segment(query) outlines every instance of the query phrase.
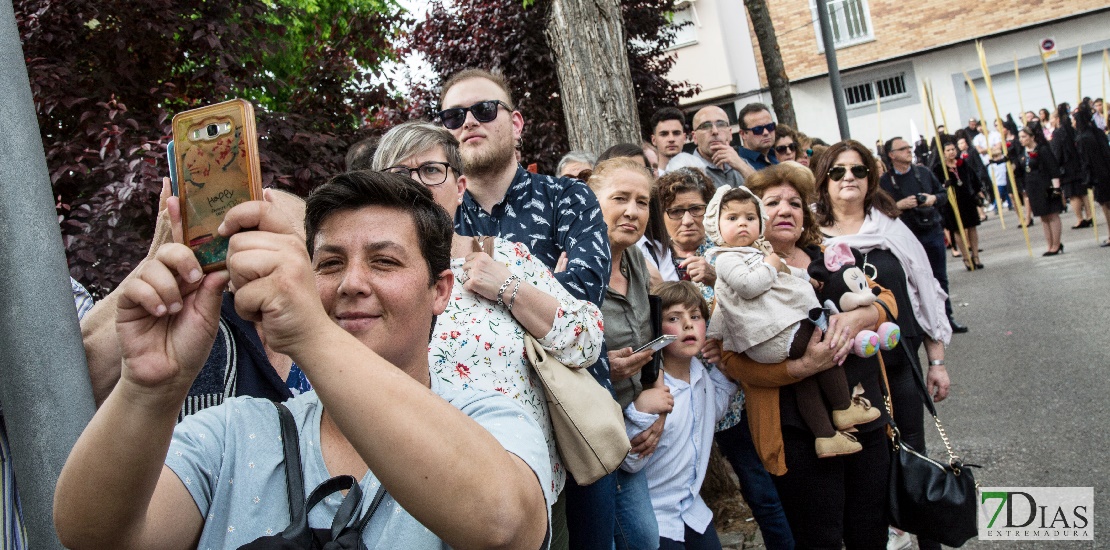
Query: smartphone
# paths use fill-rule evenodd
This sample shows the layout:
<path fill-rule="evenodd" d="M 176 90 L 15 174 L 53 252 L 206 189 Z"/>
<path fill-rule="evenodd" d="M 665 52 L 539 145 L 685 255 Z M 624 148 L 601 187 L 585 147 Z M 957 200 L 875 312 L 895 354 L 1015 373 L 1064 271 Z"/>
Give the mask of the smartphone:
<path fill-rule="evenodd" d="M 169 170 L 169 177 L 171 185 L 171 191 L 173 196 L 179 196 L 176 167 L 175 150 L 174 140 L 170 140 L 167 147 L 167 158 Z"/>
<path fill-rule="evenodd" d="M 676 335 L 663 335 L 634 350 L 633 353 L 639 353 L 645 350 L 650 349 L 654 351 L 658 351 L 665 347 L 678 338 Z"/>
<path fill-rule="evenodd" d="M 262 192 L 254 111 L 250 103 L 240 98 L 225 102 L 179 113 L 172 119 L 174 169 L 181 206 L 184 243 L 192 249 L 206 273 L 224 268 L 229 239 L 218 235 L 217 229 L 230 209 L 243 202 L 262 199 Z"/>

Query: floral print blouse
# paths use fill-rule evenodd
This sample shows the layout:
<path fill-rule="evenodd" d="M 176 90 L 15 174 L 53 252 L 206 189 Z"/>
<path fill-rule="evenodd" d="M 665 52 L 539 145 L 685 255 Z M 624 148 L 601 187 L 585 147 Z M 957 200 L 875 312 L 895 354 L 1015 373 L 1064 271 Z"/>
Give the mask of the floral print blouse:
<path fill-rule="evenodd" d="M 429 348 L 430 375 L 452 386 L 499 392 L 513 399 L 536 419 L 544 433 L 551 459 L 553 491 L 557 494 L 563 487 L 565 476 L 556 448 L 543 386 L 531 366 L 524 350 L 524 329 L 513 317 L 508 308 L 465 289 L 462 284 L 455 283 L 446 311 L 437 318 Z M 556 359 L 570 367 L 588 367 L 597 361 L 604 338 L 601 312 L 593 303 L 572 297 L 562 286 L 544 264 L 532 255 L 526 245 L 496 238 L 493 259 L 507 266 L 512 274 L 557 299 L 560 304 L 551 329 L 546 335 L 534 335 L 541 346 Z M 463 258 L 452 258 L 451 269 L 457 280 L 462 272 Z"/>

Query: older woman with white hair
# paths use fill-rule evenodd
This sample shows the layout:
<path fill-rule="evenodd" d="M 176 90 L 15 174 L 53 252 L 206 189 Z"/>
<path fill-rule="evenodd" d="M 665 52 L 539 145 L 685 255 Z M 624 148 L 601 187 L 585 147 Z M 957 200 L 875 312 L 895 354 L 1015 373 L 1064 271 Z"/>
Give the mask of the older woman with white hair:
<path fill-rule="evenodd" d="M 437 318 L 429 348 L 431 375 L 451 385 L 500 392 L 516 400 L 540 425 L 549 446 L 554 494 L 562 491 L 566 476 L 557 451 L 543 388 L 524 351 L 524 335 L 527 330 L 553 358 L 571 367 L 588 367 L 598 360 L 604 338 L 600 312 L 595 304 L 570 296 L 541 261 L 532 256 L 525 244 L 494 238 L 492 256 L 476 249 L 477 239 L 457 234 L 453 236 L 451 268 L 456 280 L 446 311 Z M 373 159 L 373 169 L 406 175 L 428 187 L 438 203 L 453 217 L 467 186 L 456 139 L 443 127 L 415 121 L 398 125 L 383 136 Z M 553 544 L 565 531 L 565 505 L 556 504 L 552 512 Z"/>

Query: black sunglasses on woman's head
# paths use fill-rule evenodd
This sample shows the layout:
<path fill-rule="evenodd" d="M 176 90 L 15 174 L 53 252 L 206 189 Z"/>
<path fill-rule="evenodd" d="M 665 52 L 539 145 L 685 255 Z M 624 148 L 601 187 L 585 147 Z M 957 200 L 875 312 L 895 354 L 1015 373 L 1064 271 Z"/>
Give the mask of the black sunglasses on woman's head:
<path fill-rule="evenodd" d="M 477 121 L 481 123 L 487 123 L 496 119 L 499 111 L 499 107 L 503 106 L 507 110 L 511 112 L 513 110 L 511 106 L 504 102 L 499 100 L 486 100 L 474 104 L 468 107 L 457 107 L 443 110 L 437 113 L 437 117 L 445 128 L 452 130 L 460 128 L 465 122 L 467 113 L 472 113 Z"/>

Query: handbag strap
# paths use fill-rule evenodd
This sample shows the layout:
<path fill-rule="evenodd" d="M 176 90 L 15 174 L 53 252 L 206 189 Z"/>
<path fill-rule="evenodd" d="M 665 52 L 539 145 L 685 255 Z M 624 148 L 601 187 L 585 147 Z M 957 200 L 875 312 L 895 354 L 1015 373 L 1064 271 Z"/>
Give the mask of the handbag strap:
<path fill-rule="evenodd" d="M 274 403 L 279 416 L 281 427 L 281 437 L 283 445 L 284 464 L 286 476 L 287 492 L 291 521 L 295 524 L 298 519 L 306 516 L 304 497 L 304 482 L 299 450 L 299 438 L 294 418 L 290 410 L 283 403 Z"/>
<path fill-rule="evenodd" d="M 906 357 L 914 380 L 923 397 L 924 404 L 933 418 L 935 426 L 944 444 L 949 460 L 949 464 L 955 467 L 960 461 L 959 456 L 954 453 L 952 445 L 938 416 L 935 406 L 924 381 L 918 360 L 904 343 L 899 345 Z M 886 400 L 889 414 L 894 433 L 897 437 L 895 444 L 901 444 L 901 438 L 896 425 L 894 423 L 888 380 L 883 369 L 883 381 L 886 386 L 884 396 Z M 887 317 L 892 320 L 896 318 L 885 303 L 880 300 L 874 302 L 879 304 L 886 313 Z"/>
<path fill-rule="evenodd" d="M 492 258 L 493 258 L 495 249 L 495 236 L 474 236 L 473 238 L 472 247 L 474 252 L 484 252 Z"/>

